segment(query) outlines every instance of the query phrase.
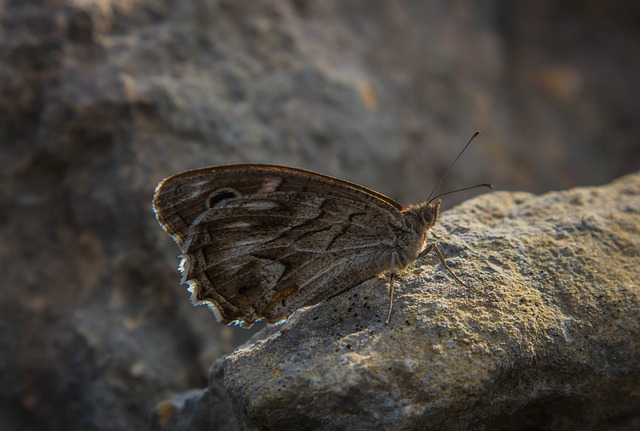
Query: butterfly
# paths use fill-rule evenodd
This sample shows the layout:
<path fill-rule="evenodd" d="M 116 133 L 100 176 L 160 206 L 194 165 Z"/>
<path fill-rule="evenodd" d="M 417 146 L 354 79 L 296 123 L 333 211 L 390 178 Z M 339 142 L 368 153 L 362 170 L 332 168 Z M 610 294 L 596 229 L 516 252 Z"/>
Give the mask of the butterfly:
<path fill-rule="evenodd" d="M 437 223 L 440 213 L 440 200 L 431 199 L 405 208 L 385 195 L 356 184 L 302 169 L 274 165 L 240 164 L 204 168 L 184 172 L 163 180 L 156 188 L 153 205 L 159 223 L 181 248 L 182 283 L 188 283 L 193 304 L 207 304 L 220 322 L 248 327 L 260 319 L 273 324 L 284 321 L 296 310 L 317 304 L 385 271 L 391 271 L 390 302 L 387 318 L 388 324 L 393 302 L 393 285 L 396 272 L 435 249 L 444 266 L 458 282 L 464 284 L 451 270 L 434 242 L 425 248 L 428 231 Z"/>

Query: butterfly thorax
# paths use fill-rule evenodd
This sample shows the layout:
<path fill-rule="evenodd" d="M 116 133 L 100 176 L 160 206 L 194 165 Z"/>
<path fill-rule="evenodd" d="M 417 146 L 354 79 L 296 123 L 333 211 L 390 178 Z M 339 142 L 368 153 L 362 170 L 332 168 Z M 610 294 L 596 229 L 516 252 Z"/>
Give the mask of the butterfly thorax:
<path fill-rule="evenodd" d="M 439 200 L 434 203 L 426 202 L 410 206 L 402 210 L 402 214 L 408 229 L 396 240 L 396 244 L 398 251 L 398 267 L 403 268 L 413 263 L 424 248 L 427 235 L 429 231 L 437 222 L 439 218 L 440 204 Z"/>

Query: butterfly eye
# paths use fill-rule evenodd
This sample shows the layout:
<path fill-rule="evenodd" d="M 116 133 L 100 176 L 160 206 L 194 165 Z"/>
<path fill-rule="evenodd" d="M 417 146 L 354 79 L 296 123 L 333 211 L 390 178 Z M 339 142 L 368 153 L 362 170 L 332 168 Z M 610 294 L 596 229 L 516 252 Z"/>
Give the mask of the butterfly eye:
<path fill-rule="evenodd" d="M 225 189 L 220 189 L 215 191 L 210 194 L 207 200 L 207 204 L 209 208 L 214 208 L 220 206 L 223 202 L 227 200 L 236 198 L 240 196 L 240 195 L 236 190 L 228 188 L 223 188 Z"/>
<path fill-rule="evenodd" d="M 420 208 L 419 215 L 422 222 L 429 226 L 433 224 L 437 218 L 439 213 L 440 201 L 437 201 L 435 205 L 431 206 L 428 204 Z"/>

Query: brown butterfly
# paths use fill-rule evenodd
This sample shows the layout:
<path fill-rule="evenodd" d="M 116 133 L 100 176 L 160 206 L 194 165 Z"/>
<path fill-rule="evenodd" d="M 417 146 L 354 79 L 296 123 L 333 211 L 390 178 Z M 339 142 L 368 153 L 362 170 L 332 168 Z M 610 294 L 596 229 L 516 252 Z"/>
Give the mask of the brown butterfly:
<path fill-rule="evenodd" d="M 387 322 L 390 316 L 393 299 L 393 278 L 396 270 L 404 268 L 432 250 L 436 250 L 444 266 L 458 282 L 463 284 L 447 265 L 442 254 L 435 244 L 424 247 L 428 232 L 439 219 L 440 201 L 432 199 L 405 208 L 388 197 L 359 185 L 302 169 L 274 165 L 242 164 L 204 168 L 185 172 L 163 180 L 157 187 L 153 203 L 158 220 L 166 232 L 174 238 L 182 252 L 181 270 L 183 283 L 188 283 L 193 303 L 209 305 L 219 321 L 226 324 L 233 323 L 248 327 L 260 319 L 275 323 L 285 320 L 296 310 L 319 303 L 385 271 L 391 271 L 391 294 Z"/>

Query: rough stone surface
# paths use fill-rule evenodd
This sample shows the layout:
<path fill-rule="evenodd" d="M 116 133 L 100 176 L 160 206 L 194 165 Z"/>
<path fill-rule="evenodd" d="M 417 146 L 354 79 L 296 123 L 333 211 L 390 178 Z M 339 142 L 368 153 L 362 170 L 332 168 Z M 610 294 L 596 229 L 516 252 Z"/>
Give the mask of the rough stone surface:
<path fill-rule="evenodd" d="M 386 280 L 376 279 L 304 312 L 277 329 L 271 328 L 227 357 L 224 362 L 224 384 L 242 429 L 257 430 L 285 429 L 488 430 L 541 429 L 566 430 L 634 430 L 640 423 L 640 176 L 637 172 L 604 187 L 575 189 L 536 196 L 526 193 L 494 193 L 473 199 L 443 214 L 440 244 L 457 274 L 474 285 L 472 290 L 457 285 L 434 258 L 402 273 L 391 322 L 385 327 Z"/>
<path fill-rule="evenodd" d="M 232 162 L 271 162 L 310 168 L 372 187 L 406 204 L 423 199 L 476 127 L 484 132 L 444 183 L 443 190 L 491 180 L 498 189 L 537 192 L 606 182 L 640 168 L 640 86 L 635 85 L 640 72 L 639 53 L 638 1 L 453 2 L 446 0 L 419 2 L 222 0 L 36 1 L 0 1 L 0 266 L 3 276 L 0 303 L 0 429 L 71 430 L 145 429 L 152 416 L 170 421 L 174 412 L 197 407 L 198 392 L 179 393 L 206 385 L 209 365 L 248 338 L 252 332 L 218 325 L 206 309 L 191 307 L 176 270 L 178 250 L 156 223 L 150 204 L 155 185 L 163 178 L 189 168 Z M 444 202 L 449 205 L 468 196 L 462 193 Z"/>
<path fill-rule="evenodd" d="M 169 430 L 178 431 L 212 430 L 221 431 L 239 431 L 241 428 L 233 412 L 223 381 L 223 373 L 224 359 L 219 359 L 211 366 L 208 387 L 203 390 L 193 390 L 173 396 L 155 405 L 152 430 L 159 431 Z M 274 329 L 266 327 L 261 336 Z"/>

